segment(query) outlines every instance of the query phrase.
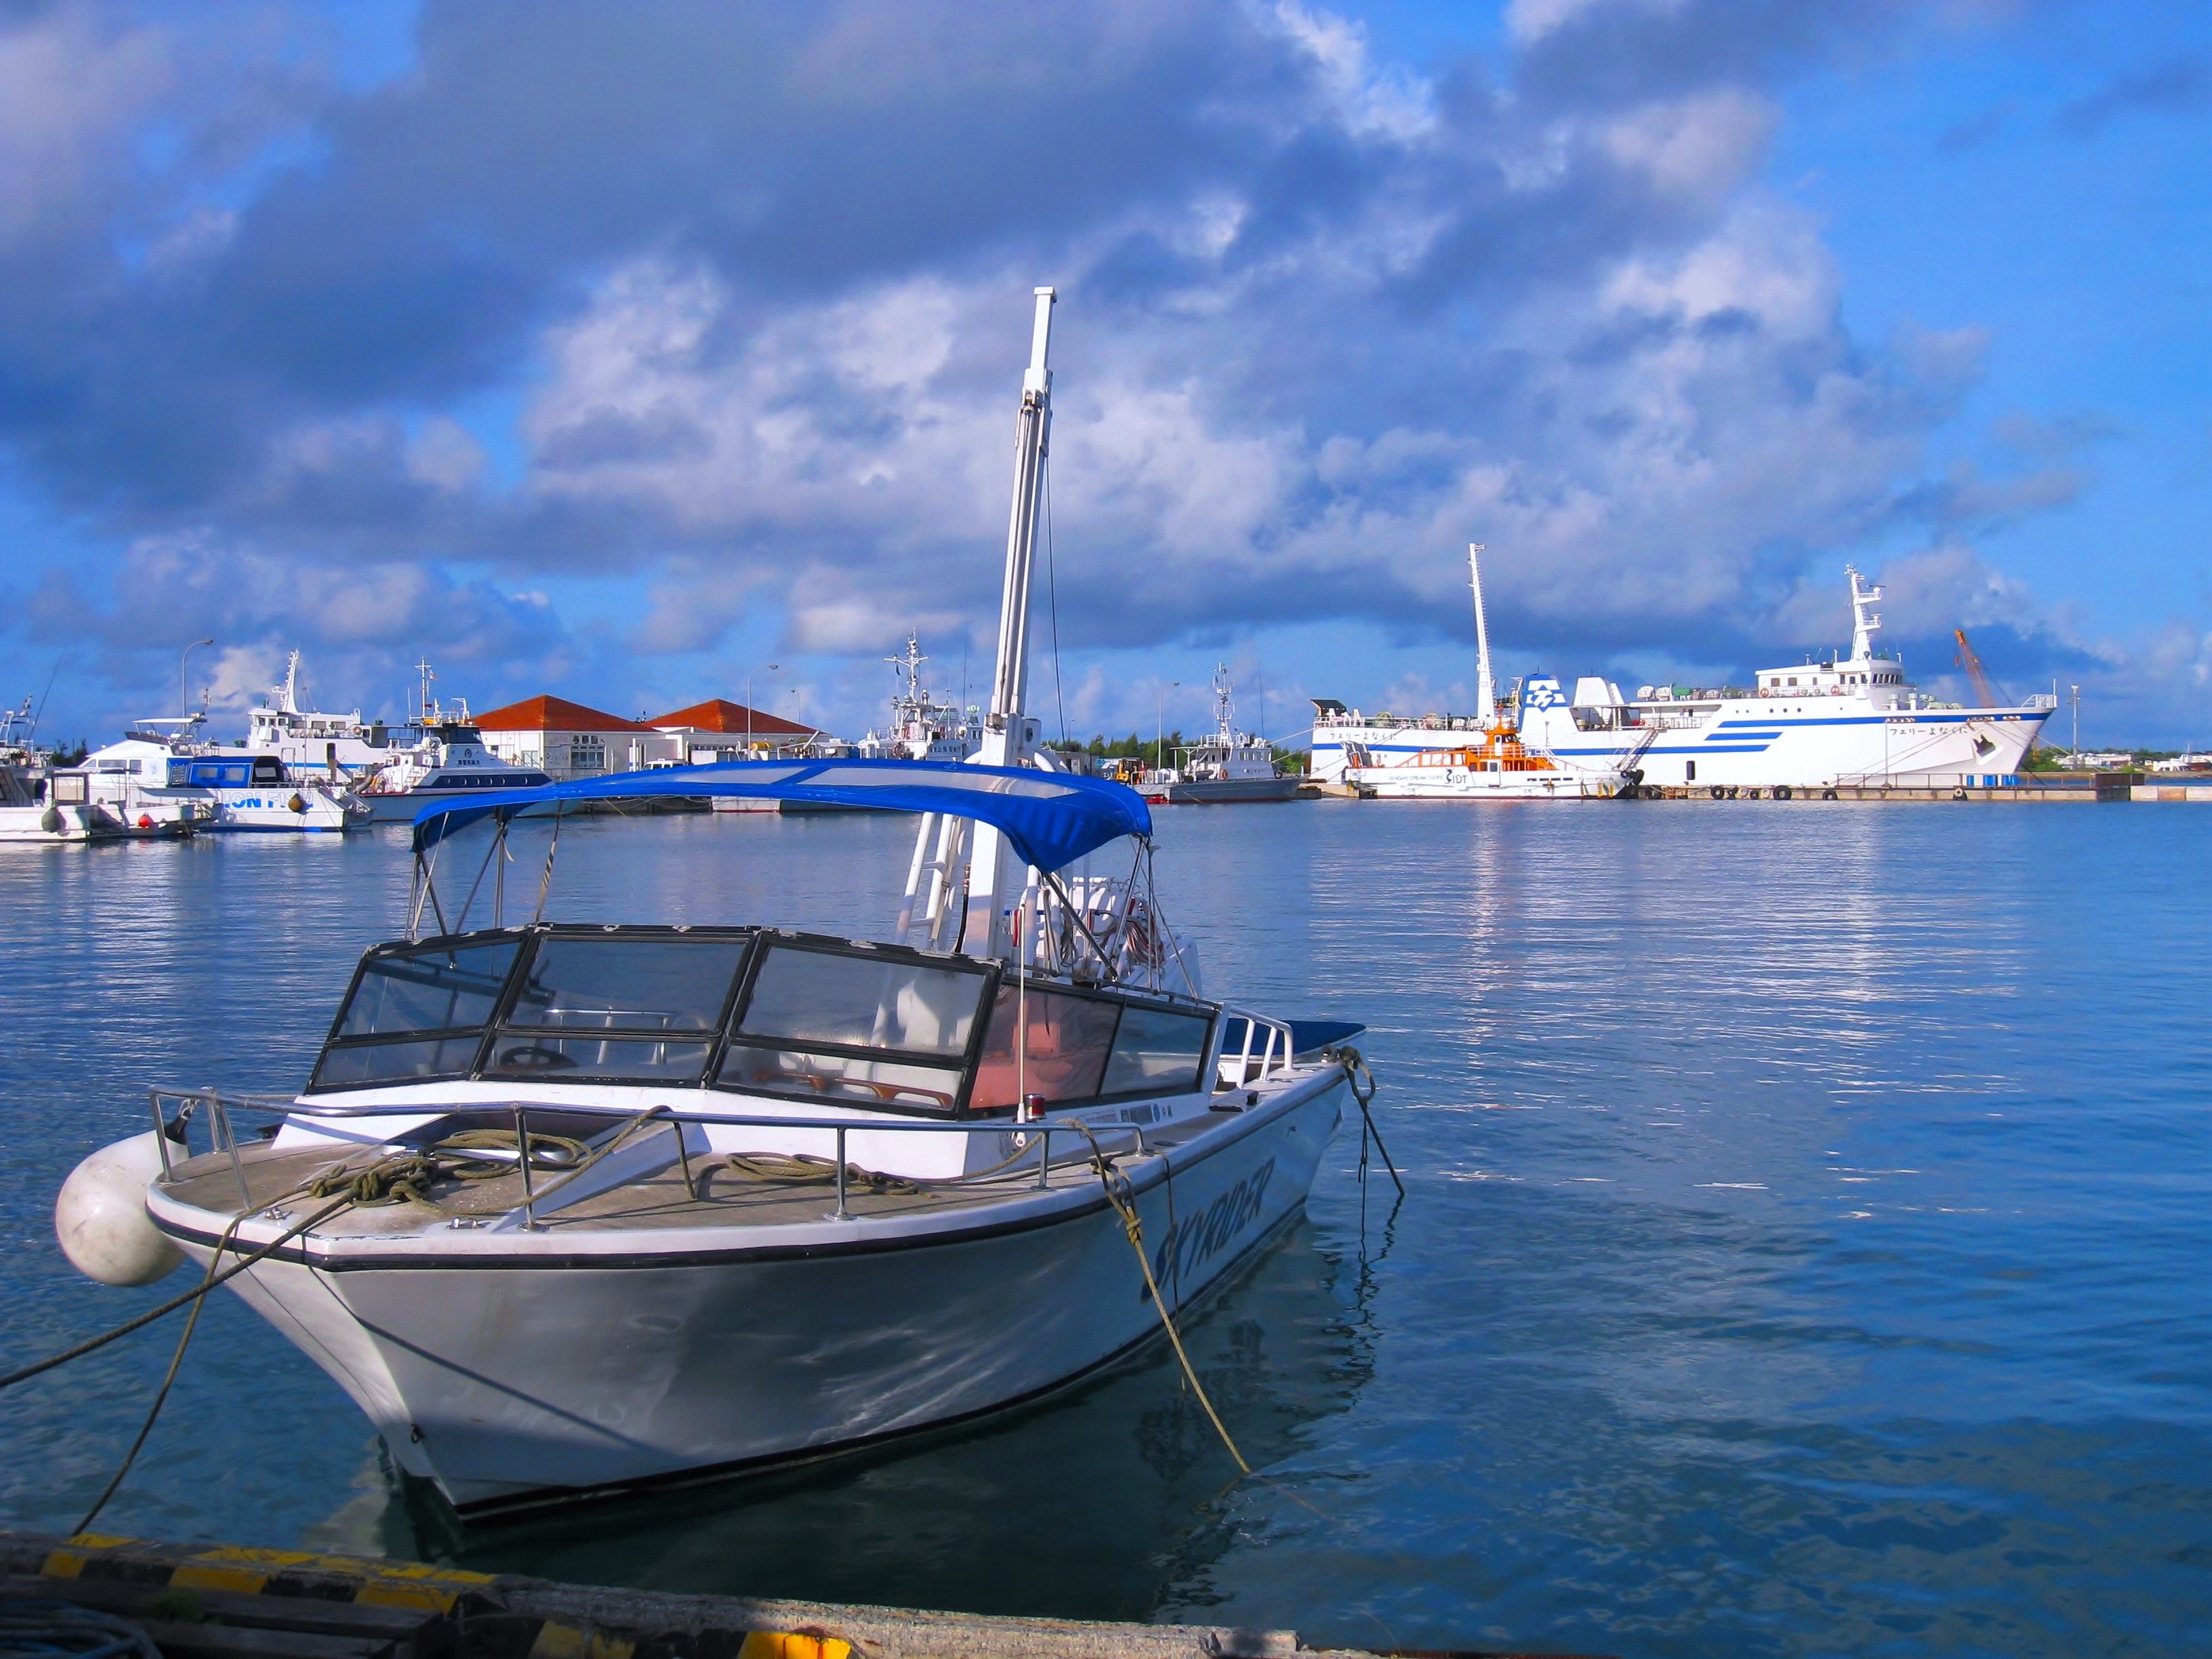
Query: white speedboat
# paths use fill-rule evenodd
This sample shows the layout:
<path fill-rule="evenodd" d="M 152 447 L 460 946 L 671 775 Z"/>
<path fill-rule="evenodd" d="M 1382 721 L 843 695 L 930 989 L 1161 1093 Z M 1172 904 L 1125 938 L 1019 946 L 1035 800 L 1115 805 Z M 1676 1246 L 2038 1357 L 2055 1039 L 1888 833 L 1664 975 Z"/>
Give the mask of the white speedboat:
<path fill-rule="evenodd" d="M 157 1233 L 144 1250 L 63 1203 L 57 1221 L 79 1265 L 113 1282 L 138 1282 L 173 1245 L 202 1264 L 269 1252 L 231 1283 L 340 1385 L 378 1426 L 395 1462 L 471 1515 L 811 1457 L 1003 1407 L 1066 1382 L 1155 1335 L 1301 1208 L 1358 1063 L 1339 1043 L 1358 1027 L 1314 1028 L 1201 995 L 1194 945 L 1164 923 L 1152 881 L 1148 810 L 1124 787 L 1054 769 L 1024 708 L 1029 582 L 1048 414 L 1049 290 L 1042 290 L 1024 391 L 996 682 L 977 761 L 799 760 L 673 767 L 432 805 L 417 819 L 410 932 L 362 958 L 310 1079 L 263 1140 L 231 1132 L 240 1102 L 202 1093 L 213 1151 L 178 1157 L 157 1136 L 161 1172 L 131 1188 Z M 721 794 L 920 814 L 902 913 L 890 939 L 870 942 L 744 926 L 507 925 L 501 878 L 516 818 L 610 799 Z M 113 1148 L 88 1160 L 71 1185 L 125 1164 Z M 1114 876 L 1085 867 L 1112 848 Z M 479 896 L 492 925 L 467 927 Z"/>
<path fill-rule="evenodd" d="M 1571 695 L 1551 674 L 1529 675 L 1522 684 L 1515 720 L 1525 742 L 1567 767 L 1601 773 L 1637 769 L 1647 787 L 1730 793 L 1774 791 L 1785 796 L 1853 785 L 1991 786 L 2015 781 L 2023 758 L 2057 705 L 2055 696 L 2037 696 L 2019 705 L 1970 707 L 1939 701 L 1913 689 L 1899 659 L 1875 648 L 1881 588 L 1863 586 L 1857 570 L 1846 567 L 1855 625 L 1850 651 L 1799 665 L 1759 670 L 1749 688 L 1640 687 L 1632 698 L 1601 677 L 1583 677 Z M 1312 768 L 1317 779 L 1340 779 L 1353 750 L 1379 764 L 1462 745 L 1489 716 L 1365 714 L 1333 700 L 1316 700 Z"/>

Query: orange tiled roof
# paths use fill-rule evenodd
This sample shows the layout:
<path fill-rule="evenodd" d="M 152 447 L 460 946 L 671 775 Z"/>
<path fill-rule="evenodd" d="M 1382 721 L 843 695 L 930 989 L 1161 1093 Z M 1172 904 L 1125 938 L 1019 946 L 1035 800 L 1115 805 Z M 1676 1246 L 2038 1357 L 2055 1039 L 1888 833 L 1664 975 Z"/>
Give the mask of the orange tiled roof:
<path fill-rule="evenodd" d="M 722 699 L 711 699 L 689 707 L 651 718 L 647 725 L 665 731 L 672 728 L 739 735 L 750 732 L 756 736 L 810 736 L 819 729 Z"/>
<path fill-rule="evenodd" d="M 476 716 L 473 724 L 482 731 L 571 731 L 654 734 L 653 727 L 554 696 L 542 695 Z"/>

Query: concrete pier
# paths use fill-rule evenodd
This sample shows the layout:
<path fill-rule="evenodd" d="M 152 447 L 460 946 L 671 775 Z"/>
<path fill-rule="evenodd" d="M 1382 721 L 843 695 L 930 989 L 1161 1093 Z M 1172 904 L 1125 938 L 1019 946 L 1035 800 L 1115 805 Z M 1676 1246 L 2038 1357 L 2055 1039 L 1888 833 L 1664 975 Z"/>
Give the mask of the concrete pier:
<path fill-rule="evenodd" d="M 60 1600 L 119 1617 L 147 1632 L 167 1659 L 1358 1659 L 1373 1650 L 1310 1650 L 1288 1630 L 1007 1617 L 749 1597 L 695 1595 L 580 1585 L 392 1560 L 225 1546 L 160 1544 L 92 1534 L 67 1538 L 0 1532 L 0 1603 Z M 1470 1659 L 1514 1659 L 1514 1656 L 1458 1650 Z"/>

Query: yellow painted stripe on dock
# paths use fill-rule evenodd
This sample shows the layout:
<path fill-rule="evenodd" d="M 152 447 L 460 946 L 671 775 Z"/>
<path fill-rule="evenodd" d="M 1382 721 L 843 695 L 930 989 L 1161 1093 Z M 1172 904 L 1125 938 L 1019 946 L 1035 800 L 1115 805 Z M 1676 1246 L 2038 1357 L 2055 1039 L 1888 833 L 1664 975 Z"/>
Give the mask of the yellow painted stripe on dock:
<path fill-rule="evenodd" d="M 809 1632 L 750 1632 L 739 1650 L 738 1659 L 848 1659 L 854 1650 L 850 1644 L 842 1638 Z"/>
<path fill-rule="evenodd" d="M 353 1598 L 355 1603 L 444 1613 L 450 1612 L 459 1597 L 458 1590 L 441 1589 L 427 1583 L 398 1583 L 374 1578 L 360 1585 Z"/>
<path fill-rule="evenodd" d="M 541 1626 L 527 1659 L 631 1659 L 636 1644 L 629 1640 L 609 1638 L 595 1631 L 586 1631 L 548 1620 Z"/>
<path fill-rule="evenodd" d="M 66 1578 L 77 1578 L 91 1557 L 80 1552 L 106 1551 L 140 1541 L 123 1536 L 82 1533 L 71 1536 L 66 1542 L 73 1547 L 52 1551 L 43 1559 L 40 1576 Z"/>

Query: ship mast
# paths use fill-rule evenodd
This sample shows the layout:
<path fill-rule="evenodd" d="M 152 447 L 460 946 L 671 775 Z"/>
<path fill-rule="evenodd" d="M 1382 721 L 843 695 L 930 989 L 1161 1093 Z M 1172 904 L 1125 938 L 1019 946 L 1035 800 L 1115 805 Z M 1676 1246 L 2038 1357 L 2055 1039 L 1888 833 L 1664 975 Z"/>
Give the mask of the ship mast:
<path fill-rule="evenodd" d="M 1470 543 L 1469 559 L 1478 648 L 1477 677 L 1477 712 L 1486 732 L 1496 719 L 1495 686 L 1486 630 L 1486 623 L 1479 566 L 1479 555 L 1486 549 L 1486 544 Z"/>
<path fill-rule="evenodd" d="M 1882 589 L 1877 585 L 1861 589 L 1861 574 L 1855 567 L 1847 565 L 1854 618 L 1854 633 L 1850 661 L 1856 663 L 1867 662 L 1873 658 L 1872 635 L 1882 626 L 1881 618 L 1872 609 L 1882 599 Z"/>

